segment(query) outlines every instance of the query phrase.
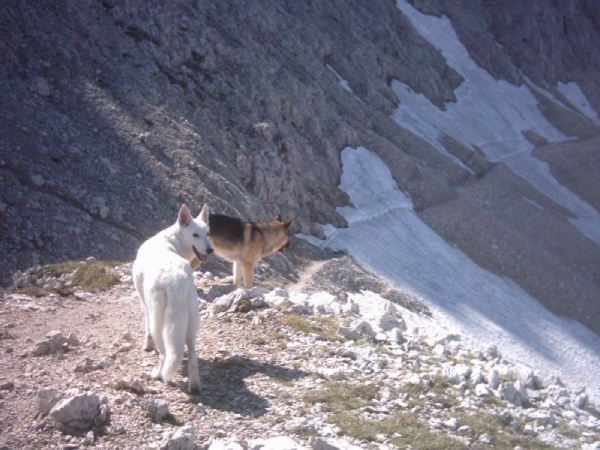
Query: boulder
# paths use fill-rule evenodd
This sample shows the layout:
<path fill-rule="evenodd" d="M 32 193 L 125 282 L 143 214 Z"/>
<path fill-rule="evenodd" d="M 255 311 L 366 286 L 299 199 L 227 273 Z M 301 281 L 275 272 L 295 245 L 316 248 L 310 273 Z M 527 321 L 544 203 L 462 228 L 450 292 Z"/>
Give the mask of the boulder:
<path fill-rule="evenodd" d="M 99 396 L 90 392 L 85 392 L 66 397 L 56 403 L 49 412 L 49 417 L 54 424 L 60 427 L 66 427 L 74 429 L 85 429 L 95 425 L 99 425 L 105 422 L 108 417 L 108 411 L 106 405 L 101 409 L 102 403 Z"/>

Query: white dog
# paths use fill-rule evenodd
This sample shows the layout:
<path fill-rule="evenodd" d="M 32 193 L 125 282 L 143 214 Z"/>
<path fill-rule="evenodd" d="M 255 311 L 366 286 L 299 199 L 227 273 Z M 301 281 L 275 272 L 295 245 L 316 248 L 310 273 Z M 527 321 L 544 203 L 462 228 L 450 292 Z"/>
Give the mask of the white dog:
<path fill-rule="evenodd" d="M 151 351 L 155 344 L 159 353 L 159 367 L 153 371 L 152 376 L 166 382 L 170 380 L 181 364 L 184 353 L 184 344 L 188 345 L 188 375 L 190 392 L 199 391 L 200 385 L 195 340 L 199 324 L 198 299 L 190 263 L 196 257 L 202 262 L 206 262 L 209 254 L 213 252 L 208 239 L 208 205 L 204 206 L 198 217 L 194 219 L 186 206 L 182 204 L 176 223 L 144 242 L 139 249 L 133 265 L 133 279 L 145 313 L 145 350 Z"/>

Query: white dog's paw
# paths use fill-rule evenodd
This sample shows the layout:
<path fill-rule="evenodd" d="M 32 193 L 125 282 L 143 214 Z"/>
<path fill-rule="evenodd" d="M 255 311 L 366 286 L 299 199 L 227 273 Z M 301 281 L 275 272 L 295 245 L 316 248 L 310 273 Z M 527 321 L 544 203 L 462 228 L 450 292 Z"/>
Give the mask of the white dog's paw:
<path fill-rule="evenodd" d="M 143 348 L 145 352 L 146 351 L 149 352 L 154 350 L 155 349 L 155 345 L 153 340 L 151 336 L 146 336 Z"/>
<path fill-rule="evenodd" d="M 151 372 L 151 378 L 154 379 L 161 379 L 160 369 L 158 367 Z"/>
<path fill-rule="evenodd" d="M 189 393 L 192 394 L 198 394 L 200 391 L 200 381 L 198 380 L 190 380 L 189 383 Z"/>

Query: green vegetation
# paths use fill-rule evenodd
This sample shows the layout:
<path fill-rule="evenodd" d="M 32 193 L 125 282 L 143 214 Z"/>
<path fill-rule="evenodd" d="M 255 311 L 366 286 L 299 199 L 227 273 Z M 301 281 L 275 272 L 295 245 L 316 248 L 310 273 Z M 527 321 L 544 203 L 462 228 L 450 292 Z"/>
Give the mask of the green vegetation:
<path fill-rule="evenodd" d="M 332 422 L 340 428 L 344 434 L 367 441 L 374 441 L 378 435 L 384 435 L 390 438 L 392 443 L 403 448 L 409 444 L 413 450 L 438 449 L 457 450 L 466 448 L 465 444 L 454 438 L 430 431 L 425 424 L 421 424 L 412 413 L 396 412 L 383 419 L 372 419 L 363 417 L 356 413 L 342 412 L 332 415 Z"/>
<path fill-rule="evenodd" d="M 346 382 L 335 382 L 331 381 L 326 383 L 321 389 L 307 392 L 304 396 L 304 401 L 310 404 L 315 404 L 319 403 L 323 405 L 323 410 L 327 412 L 332 412 L 352 410 L 365 406 L 370 403 L 372 399 L 376 398 L 379 388 L 374 385 L 354 384 Z"/>
<path fill-rule="evenodd" d="M 328 381 L 320 388 L 306 393 L 302 399 L 309 405 L 319 404 L 324 412 L 330 413 L 329 422 L 339 427 L 344 435 L 367 441 L 376 441 L 383 435 L 394 445 L 415 450 L 442 449 L 462 449 L 469 448 L 468 442 L 478 442 L 481 437 L 485 435 L 492 448 L 511 450 L 518 446 L 524 449 L 550 449 L 555 448 L 538 440 L 534 437 L 524 435 L 516 431 L 510 426 L 504 426 L 498 417 L 482 412 L 469 413 L 455 409 L 447 418 L 453 417 L 457 419 L 460 426 L 467 426 L 460 435 L 462 439 L 450 435 L 446 429 L 432 430 L 427 423 L 421 421 L 409 410 L 415 406 L 422 408 L 427 407 L 428 401 L 432 401 L 444 410 L 448 411 L 459 403 L 456 391 L 443 379 L 436 377 L 422 385 L 408 384 L 393 392 L 394 396 L 403 397 L 409 406 L 405 410 L 377 416 L 366 414 L 361 410 L 365 407 L 371 405 L 383 386 L 372 384 L 359 384 L 346 381 L 342 382 Z"/>
<path fill-rule="evenodd" d="M 73 274 L 73 286 L 79 287 L 81 289 L 90 292 L 106 291 L 118 283 L 121 279 L 111 270 L 117 264 L 113 262 L 93 261 L 80 262 Z"/>
<path fill-rule="evenodd" d="M 265 338 L 261 337 L 256 337 L 251 339 L 251 343 L 254 345 L 262 346 L 267 344 L 267 340 Z"/>
<path fill-rule="evenodd" d="M 294 312 L 292 313 L 286 313 L 278 319 L 281 325 L 287 326 L 298 332 L 317 335 L 321 340 L 328 341 L 342 341 L 341 337 L 338 333 L 339 324 L 333 319 L 325 317 L 313 316 L 304 316 Z"/>
<path fill-rule="evenodd" d="M 329 421 L 339 427 L 343 434 L 367 441 L 374 441 L 378 435 L 388 436 L 393 444 L 401 446 L 411 444 L 413 449 L 461 449 L 465 447 L 458 440 L 430 432 L 426 426 L 419 423 L 414 414 L 397 412 L 381 419 L 374 419 L 364 416 L 358 410 L 372 403 L 377 397 L 380 387 L 374 384 L 355 384 L 347 382 L 326 382 L 322 388 L 305 394 L 304 401 L 310 404 L 321 404 L 324 411 L 332 413 Z"/>
<path fill-rule="evenodd" d="M 35 284 L 29 284 L 22 286 L 16 286 L 15 291 L 25 294 L 35 296 L 42 296 L 51 293 L 55 293 L 64 296 L 73 294 L 75 289 L 79 289 L 87 292 L 99 292 L 108 290 L 119 282 L 121 278 L 114 272 L 114 267 L 120 264 L 118 262 L 98 261 L 93 259 L 88 261 L 66 261 L 39 267 L 34 275 L 39 280 L 44 280 L 50 278 L 60 280 L 55 286 L 49 285 L 42 286 Z"/>

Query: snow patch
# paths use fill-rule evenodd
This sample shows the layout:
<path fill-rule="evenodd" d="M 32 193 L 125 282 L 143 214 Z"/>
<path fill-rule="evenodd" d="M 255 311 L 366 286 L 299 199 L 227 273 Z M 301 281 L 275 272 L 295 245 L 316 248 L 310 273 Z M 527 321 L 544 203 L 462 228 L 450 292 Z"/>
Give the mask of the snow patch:
<path fill-rule="evenodd" d="M 396 187 L 390 171 L 380 158 L 368 149 L 347 147 L 342 152 L 343 171 L 340 188 L 347 192 L 354 207 L 339 208 L 339 212 L 348 220 L 348 228 L 336 229 L 330 225 L 324 228 L 326 239 L 318 242 L 319 246 L 349 253 L 361 264 L 386 280 L 421 299 L 433 313 L 432 319 L 401 312 L 408 326 L 426 327 L 428 334 L 443 336 L 450 334 L 460 335 L 474 349 L 484 349 L 494 344 L 503 349 L 503 354 L 514 362 L 539 369 L 549 375 L 556 373 L 573 387 L 587 386 L 590 398 L 597 402 L 600 398 L 600 386 L 596 374 L 600 361 L 600 338 L 577 322 L 557 317 L 544 308 L 540 303 L 511 281 L 497 276 L 479 267 L 464 254 L 448 244 L 422 221 L 413 210 L 409 198 Z"/>

